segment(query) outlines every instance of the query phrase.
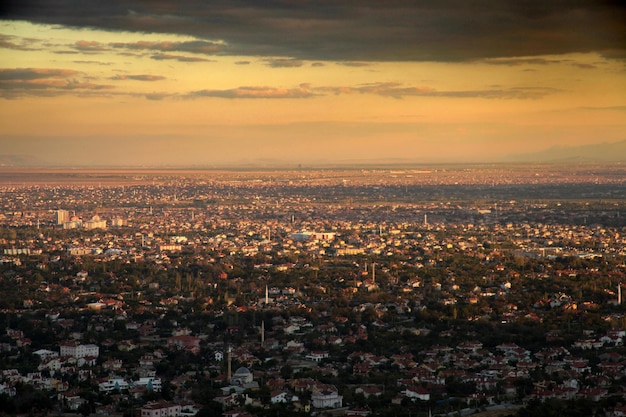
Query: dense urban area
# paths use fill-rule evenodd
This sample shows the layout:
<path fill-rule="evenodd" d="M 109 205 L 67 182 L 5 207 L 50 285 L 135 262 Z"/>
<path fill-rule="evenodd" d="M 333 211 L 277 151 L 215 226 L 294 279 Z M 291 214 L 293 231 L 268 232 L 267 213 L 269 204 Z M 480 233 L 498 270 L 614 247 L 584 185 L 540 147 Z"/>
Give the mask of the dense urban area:
<path fill-rule="evenodd" d="M 79 415 L 133 417 L 398 416 L 626 416 L 626 302 L 622 304 L 622 285 L 626 283 L 626 168 L 621 165 L 521 165 L 423 167 L 214 171 L 192 170 L 0 170 L 0 321 L 5 329 L 0 336 L 0 414 L 43 416 Z"/>

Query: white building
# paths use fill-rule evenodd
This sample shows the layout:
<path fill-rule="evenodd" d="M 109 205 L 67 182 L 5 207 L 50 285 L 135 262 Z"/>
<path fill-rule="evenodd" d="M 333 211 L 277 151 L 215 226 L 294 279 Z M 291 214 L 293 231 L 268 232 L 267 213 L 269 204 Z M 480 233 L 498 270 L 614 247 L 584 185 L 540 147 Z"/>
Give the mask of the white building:
<path fill-rule="evenodd" d="M 331 241 L 335 239 L 335 232 L 312 232 L 304 231 L 300 232 L 291 234 L 291 238 L 297 241 L 301 241 L 301 242 L 310 240 L 325 241 Z"/>
<path fill-rule="evenodd" d="M 314 393 L 313 393 L 311 397 L 313 407 L 318 408 L 338 408 L 342 407 L 342 401 L 343 397 L 335 390 L 326 390 Z"/>
<path fill-rule="evenodd" d="M 99 390 L 102 392 L 106 392 L 108 393 L 117 390 L 125 390 L 130 388 L 129 384 L 122 378 L 111 378 L 106 381 L 99 384 Z"/>
<path fill-rule="evenodd" d="M 106 229 L 107 225 L 107 224 L 106 220 L 102 220 L 98 215 L 94 215 L 91 220 L 89 220 L 83 223 L 83 227 L 86 229 L 95 229 L 99 228 Z"/>
<path fill-rule="evenodd" d="M 93 357 L 99 357 L 99 347 L 94 344 L 88 344 L 84 345 L 73 342 L 68 342 L 60 345 L 60 356 L 63 357 L 67 357 L 67 356 L 76 358 Z"/>
<path fill-rule="evenodd" d="M 155 392 L 161 392 L 162 386 L 161 378 L 143 377 L 136 381 L 136 386 L 144 386 L 148 389 Z"/>
<path fill-rule="evenodd" d="M 57 357 L 59 356 L 59 353 L 50 350 L 44 349 L 40 349 L 32 353 L 36 354 L 35 355 L 39 356 L 42 361 Z"/>

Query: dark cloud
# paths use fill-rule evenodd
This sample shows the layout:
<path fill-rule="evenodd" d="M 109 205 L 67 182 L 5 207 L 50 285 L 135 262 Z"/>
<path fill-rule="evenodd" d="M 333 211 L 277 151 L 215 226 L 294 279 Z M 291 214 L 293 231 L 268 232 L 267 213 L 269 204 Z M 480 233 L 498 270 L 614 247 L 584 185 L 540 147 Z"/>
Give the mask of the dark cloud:
<path fill-rule="evenodd" d="M 260 98 L 271 99 L 298 98 L 308 98 L 327 95 L 369 94 L 398 99 L 409 97 L 444 97 L 448 98 L 515 99 L 519 100 L 536 99 L 558 92 L 556 89 L 540 87 L 506 88 L 499 86 L 494 86 L 481 90 L 464 90 L 442 91 L 426 86 L 406 86 L 396 83 L 370 83 L 354 86 L 325 86 L 315 87 L 308 84 L 302 84 L 296 88 L 284 88 L 261 86 L 246 86 L 223 90 L 201 90 L 189 93 L 184 97 L 191 98 L 212 97 L 217 98 L 240 99 L 256 99 Z"/>
<path fill-rule="evenodd" d="M 193 92 L 187 95 L 188 98 L 211 97 L 235 99 L 237 98 L 254 99 L 270 99 L 307 98 L 314 97 L 316 94 L 312 92 L 306 83 L 296 88 L 281 88 L 273 87 L 245 86 L 232 89 L 222 90 L 202 90 Z"/>
<path fill-rule="evenodd" d="M 139 42 L 128 43 L 116 42 L 109 45 L 115 48 L 123 48 L 133 50 L 142 50 L 168 52 L 185 52 L 214 55 L 222 51 L 224 47 L 218 43 L 203 41 L 165 42 L 137 41 Z"/>
<path fill-rule="evenodd" d="M 158 101 L 172 96 L 170 94 L 162 93 L 149 93 L 151 94 L 146 94 L 144 97 L 149 100 Z"/>
<path fill-rule="evenodd" d="M 223 90 L 205 89 L 191 92 L 182 95 L 156 92 L 138 95 L 151 100 L 160 100 L 168 98 L 198 98 L 207 97 L 233 99 L 293 99 L 310 98 L 332 94 L 336 95 L 367 94 L 399 99 L 407 97 L 430 97 L 500 99 L 538 99 L 559 91 L 555 89 L 542 87 L 505 88 L 499 85 L 492 85 L 482 90 L 440 90 L 427 86 L 408 86 L 392 82 L 362 84 L 353 86 L 322 86 L 316 87 L 306 83 L 290 88 L 266 86 L 242 86 Z M 109 89 L 113 86 L 93 83 L 83 76 L 81 82 L 79 71 L 66 69 L 32 68 L 15 68 L 13 69 L 0 69 L 0 89 L 5 91 L 1 96 L 13 98 L 22 94 L 33 94 L 32 91 L 39 91 L 38 95 L 56 95 L 76 91 L 96 91 Z M 147 82 L 165 80 L 163 76 L 148 74 L 122 74 L 109 78 L 116 81 L 130 80 Z M 114 92 L 115 95 L 137 96 L 132 92 Z"/>
<path fill-rule="evenodd" d="M 16 68 L 12 69 L 8 68 L 0 69 L 0 81 L 9 81 L 14 80 L 21 81 L 25 81 L 41 79 L 64 78 L 78 74 L 78 71 L 67 69 L 30 68 Z"/>
<path fill-rule="evenodd" d="M 106 51 L 111 49 L 99 42 L 95 41 L 90 41 L 82 40 L 78 41 L 73 45 L 74 49 L 78 50 L 82 52 L 97 52 Z"/>
<path fill-rule="evenodd" d="M 161 53 L 157 54 L 151 56 L 150 58 L 154 60 L 173 60 L 181 62 L 214 62 L 214 60 L 204 58 L 196 57 L 192 57 L 180 55 L 166 54 Z"/>
<path fill-rule="evenodd" d="M 0 96 L 6 98 L 14 98 L 26 95 L 31 95 L 52 96 L 64 94 L 68 92 L 80 92 L 109 89 L 112 86 L 99 84 L 81 80 L 78 78 L 79 72 L 73 70 L 67 69 L 29 68 L 22 68 L 6 69 L 0 69 Z"/>
<path fill-rule="evenodd" d="M 104 62 L 89 60 L 74 60 L 73 62 L 77 64 L 91 64 L 105 66 L 109 66 L 113 64 L 110 62 Z"/>
<path fill-rule="evenodd" d="M 345 62 L 339 62 L 336 64 L 350 67 L 361 67 L 368 66 L 371 64 L 364 62 L 358 62 L 349 61 Z"/>
<path fill-rule="evenodd" d="M 596 69 L 597 67 L 596 65 L 584 63 L 573 63 L 572 65 L 579 68 L 584 69 Z"/>
<path fill-rule="evenodd" d="M 545 65 L 558 64 L 564 62 L 564 60 L 560 60 L 540 58 L 514 58 L 510 59 L 488 59 L 483 62 L 492 65 L 516 66 L 525 65 Z"/>
<path fill-rule="evenodd" d="M 13 36 L 8 35 L 0 34 L 0 48 L 18 50 L 26 51 L 35 50 L 35 48 L 33 48 L 29 45 L 30 41 L 22 38 L 17 38 Z M 16 39 L 22 42 L 20 44 L 16 43 Z"/>
<path fill-rule="evenodd" d="M 370 83 L 357 86 L 345 87 L 320 87 L 313 90 L 333 94 L 372 94 L 399 99 L 406 97 L 433 97 L 466 98 L 503 99 L 537 99 L 556 92 L 557 90 L 549 88 L 525 87 L 527 88 L 509 88 L 507 89 L 496 86 L 487 89 L 481 90 L 440 91 L 430 87 L 424 86 L 403 86 L 397 83 Z"/>
<path fill-rule="evenodd" d="M 290 68 L 299 67 L 303 66 L 303 62 L 299 60 L 293 59 L 285 59 L 278 58 L 274 59 L 265 59 L 267 66 L 274 68 Z"/>
<path fill-rule="evenodd" d="M 470 1 L 462 0 L 343 0 L 296 1 L 290 0 L 213 0 L 192 0 L 181 2 L 170 0 L 131 0 L 120 2 L 57 0 L 8 0 L 2 8 L 2 18 L 85 27 L 158 33 L 175 33 L 193 36 L 203 41 L 178 43 L 172 46 L 154 44 L 148 48 L 165 52 L 182 51 L 195 53 L 292 57 L 299 60 L 323 61 L 327 60 L 360 61 L 390 60 L 409 61 L 463 61 L 503 57 L 521 57 L 578 52 L 598 52 L 611 57 L 624 57 L 626 48 L 626 8 L 620 0 L 525 0 L 519 1 L 485 0 Z M 124 48 L 133 48 L 133 44 L 125 44 Z M 214 43 L 210 40 L 219 40 L 225 43 Z M 145 50 L 145 45 L 134 45 Z"/>
<path fill-rule="evenodd" d="M 624 106 L 615 106 L 595 107 L 583 107 L 583 109 L 588 110 L 592 110 L 597 111 L 595 110 L 602 111 L 610 110 L 617 111 L 626 112 L 626 105 Z"/>
<path fill-rule="evenodd" d="M 235 64 L 238 65 L 247 65 L 251 64 L 251 61 L 236 61 Z"/>
<path fill-rule="evenodd" d="M 146 74 L 139 74 L 137 75 L 117 75 L 110 78 L 110 79 L 115 80 L 127 80 L 148 81 L 158 81 L 163 80 L 166 78 L 163 76 L 152 75 Z"/>

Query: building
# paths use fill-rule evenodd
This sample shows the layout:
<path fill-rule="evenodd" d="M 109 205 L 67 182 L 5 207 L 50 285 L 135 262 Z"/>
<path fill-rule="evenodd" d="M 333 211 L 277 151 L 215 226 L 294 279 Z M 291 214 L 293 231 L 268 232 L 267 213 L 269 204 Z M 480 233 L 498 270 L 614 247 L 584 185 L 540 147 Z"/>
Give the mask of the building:
<path fill-rule="evenodd" d="M 427 401 L 430 400 L 430 394 L 428 390 L 421 386 L 417 386 L 415 387 L 407 387 L 404 392 L 404 394 L 407 398 L 414 399 L 418 399 L 423 401 Z"/>
<path fill-rule="evenodd" d="M 76 342 L 65 342 L 60 345 L 60 357 L 72 357 L 76 358 L 93 357 L 97 358 L 99 355 L 99 347 L 94 344 L 89 344 L 83 345 Z"/>
<path fill-rule="evenodd" d="M 253 382 L 253 374 L 248 368 L 244 367 L 239 367 L 231 377 L 231 384 L 236 385 L 244 385 Z"/>
<path fill-rule="evenodd" d="M 183 335 L 173 336 L 167 339 L 168 348 L 174 348 L 183 350 L 187 350 L 193 353 L 197 353 L 200 348 L 200 340 L 197 336 Z"/>
<path fill-rule="evenodd" d="M 78 217 L 74 215 L 69 218 L 69 220 L 62 223 L 63 227 L 63 229 L 72 229 L 81 228 L 83 224 L 82 225 L 82 220 Z"/>
<path fill-rule="evenodd" d="M 57 210 L 56 213 L 56 224 L 58 225 L 62 225 L 70 220 L 70 216 L 69 211 L 65 210 Z"/>
<path fill-rule="evenodd" d="M 89 220 L 83 223 L 83 228 L 88 229 L 98 229 L 96 228 L 106 229 L 107 225 L 107 224 L 106 220 L 102 220 L 98 215 L 94 215 L 91 220 Z"/>
<path fill-rule="evenodd" d="M 155 402 L 149 403 L 144 406 L 140 409 L 141 417 L 178 417 L 181 415 L 181 411 L 182 407 L 178 404 L 175 404 L 164 401 Z"/>
<path fill-rule="evenodd" d="M 291 238 L 297 241 L 303 242 L 308 240 L 327 241 L 331 241 L 335 239 L 335 232 L 312 232 L 304 231 L 300 232 L 291 234 Z"/>
<path fill-rule="evenodd" d="M 339 395 L 337 389 L 329 389 L 313 393 L 311 397 L 313 407 L 318 408 L 338 408 L 342 407 L 342 403 L 343 397 Z"/>
<path fill-rule="evenodd" d="M 116 377 L 118 378 L 111 378 L 103 382 L 99 383 L 99 391 L 109 393 L 115 391 L 127 390 L 131 386 L 122 378 Z"/>

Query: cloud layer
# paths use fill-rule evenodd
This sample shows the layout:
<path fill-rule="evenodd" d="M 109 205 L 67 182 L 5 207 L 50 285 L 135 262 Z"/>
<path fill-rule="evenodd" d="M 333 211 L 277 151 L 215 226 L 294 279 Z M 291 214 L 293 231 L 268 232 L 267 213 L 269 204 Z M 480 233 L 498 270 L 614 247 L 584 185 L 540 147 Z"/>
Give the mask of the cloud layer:
<path fill-rule="evenodd" d="M 624 57 L 626 46 L 626 9 L 621 1 L 613 0 L 547 1 L 533 0 L 519 1 L 481 0 L 470 2 L 459 0 L 432 1 L 428 0 L 343 0 L 298 1 L 288 0 L 259 1 L 255 0 L 177 1 L 168 0 L 108 2 L 61 0 L 9 0 L 2 10 L 1 18 L 26 20 L 34 22 L 130 31 L 186 34 L 202 40 L 175 44 L 119 45 L 131 49 L 135 46 L 161 53 L 184 52 L 215 54 L 293 57 L 296 61 L 270 61 L 268 65 L 297 65 L 297 60 L 390 61 L 467 61 L 488 58 L 530 56 L 582 52 L 605 52 L 607 57 Z M 76 44 L 83 51 L 97 51 L 101 45 Z M 168 59 L 159 54 L 155 59 Z"/>
<path fill-rule="evenodd" d="M 428 86 L 409 86 L 398 83 L 373 83 L 344 86 L 316 86 L 306 83 L 290 88 L 267 86 L 244 86 L 228 89 L 204 89 L 183 93 L 163 93 L 153 92 L 147 95 L 129 92 L 115 91 L 112 85 L 84 81 L 80 72 L 69 69 L 35 68 L 0 69 L 0 89 L 4 91 L 0 96 L 7 98 L 15 98 L 28 95 L 43 95 L 47 96 L 80 93 L 85 94 L 88 90 L 92 96 L 99 90 L 103 90 L 107 96 L 116 95 L 142 96 L 151 100 L 160 100 L 168 98 L 196 99 L 201 98 L 248 99 L 305 99 L 329 95 L 341 95 L 366 94 L 398 99 L 410 97 L 472 98 L 489 99 L 537 99 L 559 91 L 552 88 L 527 87 L 523 88 L 495 88 L 480 90 L 454 90 L 440 91 Z M 110 77 L 110 81 L 127 81 L 157 82 L 167 79 L 163 76 L 150 74 L 124 74 Z"/>

